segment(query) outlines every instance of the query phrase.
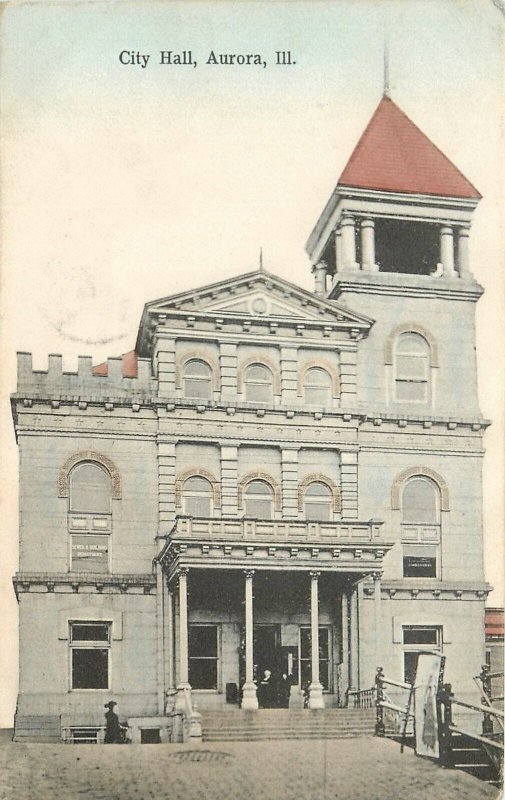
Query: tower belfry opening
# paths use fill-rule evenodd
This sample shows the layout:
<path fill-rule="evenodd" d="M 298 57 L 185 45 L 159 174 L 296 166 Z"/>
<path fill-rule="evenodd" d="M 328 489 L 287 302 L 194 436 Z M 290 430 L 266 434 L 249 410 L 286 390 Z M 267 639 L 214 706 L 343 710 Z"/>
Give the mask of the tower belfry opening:
<path fill-rule="evenodd" d="M 480 198 L 479 192 L 446 157 L 385 93 L 342 173 L 335 189 L 307 242 L 307 247 L 316 277 L 316 293 L 324 295 L 328 289 L 326 284 L 328 275 L 337 283 L 340 275 L 394 273 L 426 278 L 459 279 L 472 282 L 468 258 L 468 240 L 471 216 Z"/>

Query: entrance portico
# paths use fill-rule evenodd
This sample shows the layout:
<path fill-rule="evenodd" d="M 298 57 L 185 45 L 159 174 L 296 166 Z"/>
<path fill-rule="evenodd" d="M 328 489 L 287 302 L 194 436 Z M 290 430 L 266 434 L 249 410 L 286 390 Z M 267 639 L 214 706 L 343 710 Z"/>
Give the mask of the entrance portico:
<path fill-rule="evenodd" d="M 344 704 L 347 689 L 360 687 L 359 642 L 358 597 L 362 580 L 374 575 L 379 589 L 376 593 L 376 619 L 380 619 L 380 571 L 383 555 L 391 547 L 379 535 L 380 523 L 308 523 L 304 526 L 311 529 L 312 541 L 289 542 L 289 523 L 281 525 L 287 534 L 284 541 L 253 536 L 260 526 L 269 527 L 274 534 L 282 523 L 254 520 L 225 520 L 239 528 L 243 536 L 225 540 L 201 536 L 203 528 L 215 527 L 224 521 L 179 517 L 158 559 L 165 575 L 166 609 L 171 619 L 164 618 L 164 675 L 178 690 L 191 686 L 199 708 L 218 708 L 240 696 L 242 709 L 258 709 L 257 686 L 265 669 L 269 669 L 277 680 L 283 672 L 298 690 L 308 687 L 309 709 Z M 329 541 L 322 537 L 333 533 Z M 359 548 L 355 543 L 359 532 Z"/>

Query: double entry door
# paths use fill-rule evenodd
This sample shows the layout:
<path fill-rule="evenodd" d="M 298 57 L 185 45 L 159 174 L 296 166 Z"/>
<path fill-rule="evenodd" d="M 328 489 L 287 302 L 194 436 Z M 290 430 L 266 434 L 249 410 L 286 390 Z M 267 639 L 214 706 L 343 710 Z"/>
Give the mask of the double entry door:
<path fill-rule="evenodd" d="M 253 632 L 254 676 L 255 681 L 261 681 L 265 670 L 270 670 L 273 676 L 280 677 L 283 673 L 292 677 L 292 683 L 301 686 L 312 681 L 311 662 L 311 633 L 310 626 L 300 626 L 297 644 L 282 645 L 282 624 L 254 624 Z M 325 690 L 330 690 L 331 662 L 330 631 L 329 627 L 319 627 L 319 646 L 320 680 Z M 242 648 L 240 656 L 240 683 L 245 681 L 245 655 Z M 242 641 L 245 641 L 245 631 L 242 631 Z"/>

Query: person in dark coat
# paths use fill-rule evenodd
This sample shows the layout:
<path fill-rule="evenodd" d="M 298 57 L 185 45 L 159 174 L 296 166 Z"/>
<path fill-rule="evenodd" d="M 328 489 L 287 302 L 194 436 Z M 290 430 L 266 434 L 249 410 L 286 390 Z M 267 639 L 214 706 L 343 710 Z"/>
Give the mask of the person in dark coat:
<path fill-rule="evenodd" d="M 292 676 L 284 672 L 279 680 L 277 689 L 278 705 L 281 708 L 289 708 L 289 702 L 291 686 L 293 682 Z"/>
<path fill-rule="evenodd" d="M 275 702 L 275 695 L 274 682 L 272 678 L 272 672 L 267 668 L 264 672 L 263 677 L 258 687 L 257 695 L 258 697 L 258 704 L 260 708 L 270 708 L 274 706 Z"/>
<path fill-rule="evenodd" d="M 123 743 L 123 738 L 118 716 L 113 710 L 116 705 L 115 701 L 110 701 L 103 706 L 109 710 L 105 713 L 106 723 L 106 727 L 104 741 L 105 744 L 110 743 Z"/>

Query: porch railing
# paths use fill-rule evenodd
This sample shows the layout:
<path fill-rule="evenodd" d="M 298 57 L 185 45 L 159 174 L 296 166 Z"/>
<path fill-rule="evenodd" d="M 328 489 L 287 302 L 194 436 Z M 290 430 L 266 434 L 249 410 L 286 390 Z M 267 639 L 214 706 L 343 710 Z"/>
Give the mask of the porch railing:
<path fill-rule="evenodd" d="M 403 752 L 406 737 L 410 732 L 414 717 L 412 706 L 414 688 L 412 684 L 391 679 L 385 677 L 383 667 L 378 667 L 376 675 L 376 706 L 377 712 L 375 734 L 381 736 L 386 736 L 386 723 L 389 722 L 393 734 L 401 735 L 401 751 Z M 403 695 L 402 702 L 395 702 L 396 698 L 391 697 L 386 687 L 393 687 L 401 691 Z"/>
<path fill-rule="evenodd" d="M 376 685 L 370 688 L 362 690 L 353 690 L 351 689 L 347 691 L 347 707 L 357 709 L 370 709 L 375 707 L 376 691 Z"/>
<path fill-rule="evenodd" d="M 217 517 L 213 518 L 178 516 L 171 534 L 172 539 L 179 537 L 186 538 L 264 540 L 310 541 L 339 540 L 350 543 L 381 541 L 380 530 L 382 522 L 373 520 L 365 522 L 346 521 L 324 522 L 297 520 L 271 520 L 247 518 L 238 519 Z"/>

